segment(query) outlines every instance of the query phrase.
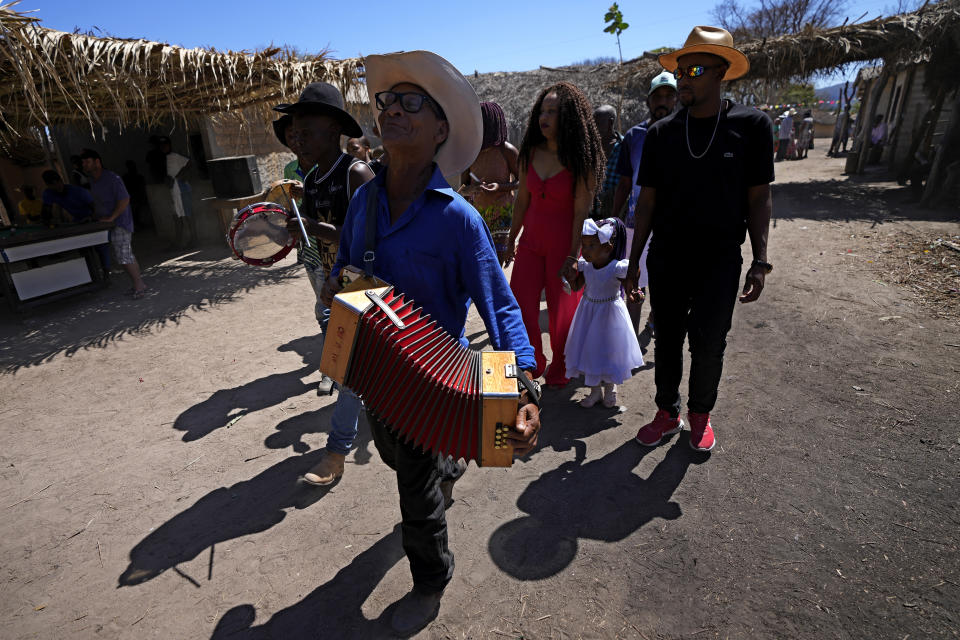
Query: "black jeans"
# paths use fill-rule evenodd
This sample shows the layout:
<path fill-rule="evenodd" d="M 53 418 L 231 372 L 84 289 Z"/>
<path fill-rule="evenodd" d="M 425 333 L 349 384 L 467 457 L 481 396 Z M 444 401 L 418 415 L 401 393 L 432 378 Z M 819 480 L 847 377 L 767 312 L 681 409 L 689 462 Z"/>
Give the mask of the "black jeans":
<path fill-rule="evenodd" d="M 415 588 L 426 593 L 442 591 L 453 576 L 454 558 L 448 546 L 444 499 L 440 489 L 440 482 L 456 479 L 462 474 L 458 466 L 449 456 L 439 457 L 406 443 L 368 411 L 367 416 L 371 428 L 373 441 L 384 462 L 396 472 L 402 520 L 401 530 L 403 547 L 409 562 Z"/>
<path fill-rule="evenodd" d="M 656 320 L 655 365 L 656 405 L 676 418 L 682 409 L 679 388 L 682 376 L 684 340 L 688 337 L 691 356 L 688 409 L 696 413 L 709 413 L 715 405 L 722 372 L 724 352 L 739 289 L 742 260 L 738 247 L 721 252 L 692 250 L 688 248 L 661 258 L 661 253 L 654 255 L 652 248 L 647 262 L 651 290 L 656 293 L 650 298 Z M 690 255 L 698 253 L 707 256 L 690 259 Z"/>

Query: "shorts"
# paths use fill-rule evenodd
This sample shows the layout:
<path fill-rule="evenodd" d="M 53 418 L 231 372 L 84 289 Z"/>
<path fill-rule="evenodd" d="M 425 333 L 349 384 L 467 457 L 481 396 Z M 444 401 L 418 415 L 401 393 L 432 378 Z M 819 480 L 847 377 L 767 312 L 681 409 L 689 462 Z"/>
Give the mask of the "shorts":
<path fill-rule="evenodd" d="M 131 264 L 136 262 L 131 246 L 132 232 L 127 230 L 123 227 L 117 226 L 110 233 L 110 240 L 114 250 L 117 261 L 120 265 Z"/>

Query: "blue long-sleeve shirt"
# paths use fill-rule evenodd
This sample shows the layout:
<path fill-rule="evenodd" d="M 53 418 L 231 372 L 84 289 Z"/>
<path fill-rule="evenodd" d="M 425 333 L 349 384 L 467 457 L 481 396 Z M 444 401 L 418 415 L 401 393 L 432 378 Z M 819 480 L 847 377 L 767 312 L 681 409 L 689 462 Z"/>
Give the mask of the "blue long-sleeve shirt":
<path fill-rule="evenodd" d="M 495 349 L 514 351 L 520 369 L 534 370 L 535 366 L 534 351 L 526 334 L 519 307 L 500 266 L 490 233 L 477 211 L 449 186 L 435 164 L 434 172 L 425 190 L 393 224 L 391 220 L 385 186 L 386 171 L 370 181 L 379 186 L 374 273 L 421 306 L 442 327 L 466 346 L 465 323 L 471 301 L 476 305 Z M 368 183 L 357 190 L 350 203 L 342 229 L 337 260 L 330 273 L 337 275 L 346 264 L 362 269 L 365 246 Z"/>

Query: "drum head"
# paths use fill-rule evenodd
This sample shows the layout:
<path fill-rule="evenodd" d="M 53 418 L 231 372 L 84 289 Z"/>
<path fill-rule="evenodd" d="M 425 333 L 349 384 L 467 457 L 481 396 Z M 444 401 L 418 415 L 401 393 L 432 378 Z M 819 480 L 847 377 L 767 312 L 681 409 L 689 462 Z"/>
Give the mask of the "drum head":
<path fill-rule="evenodd" d="M 296 244 L 285 226 L 290 216 L 284 208 L 274 203 L 257 203 L 248 206 L 238 212 L 232 225 L 228 236 L 231 248 L 236 256 L 249 264 L 264 266 L 272 264 L 284 258 Z"/>
<path fill-rule="evenodd" d="M 293 186 L 300 186 L 301 182 L 294 180 L 283 180 L 272 182 L 264 192 L 263 201 L 278 204 L 287 211 L 292 211 L 291 198 L 291 194 Z"/>

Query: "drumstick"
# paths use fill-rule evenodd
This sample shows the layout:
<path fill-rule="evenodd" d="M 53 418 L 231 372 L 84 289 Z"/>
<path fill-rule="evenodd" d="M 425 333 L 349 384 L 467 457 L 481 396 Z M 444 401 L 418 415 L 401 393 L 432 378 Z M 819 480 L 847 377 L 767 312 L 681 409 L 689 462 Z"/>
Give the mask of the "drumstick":
<path fill-rule="evenodd" d="M 295 199 L 292 197 L 290 197 L 292 208 L 301 230 L 303 236 L 303 240 L 307 247 L 307 248 L 311 248 L 311 246 L 308 235 L 307 233 Z"/>

